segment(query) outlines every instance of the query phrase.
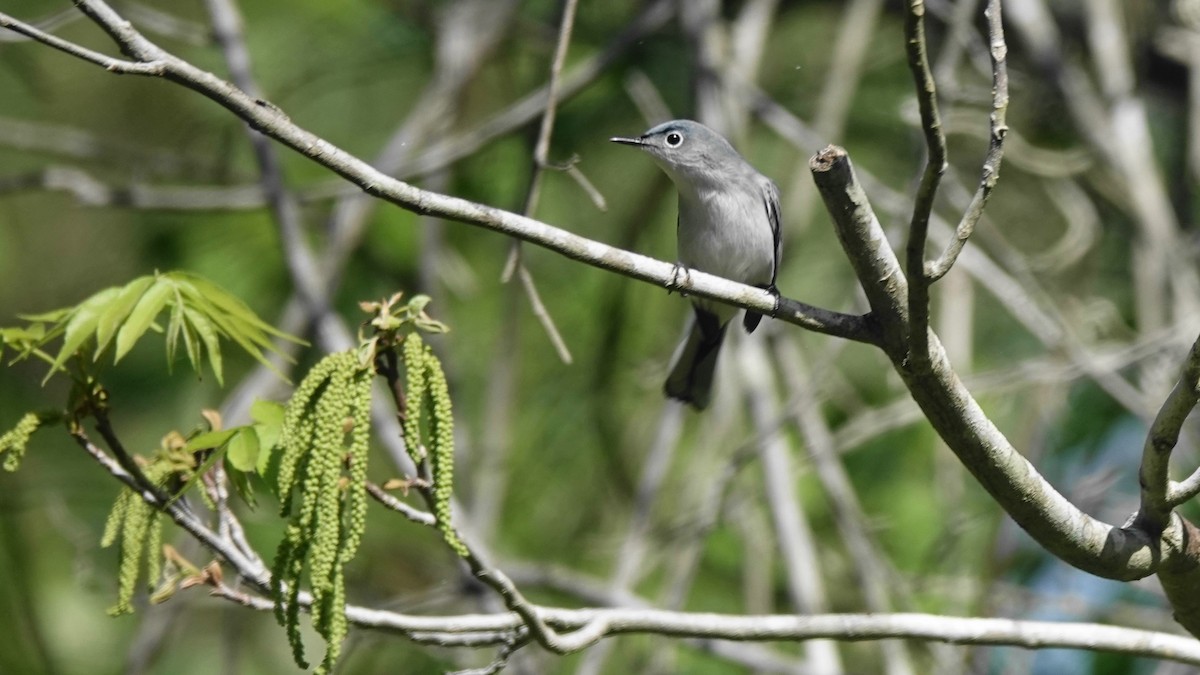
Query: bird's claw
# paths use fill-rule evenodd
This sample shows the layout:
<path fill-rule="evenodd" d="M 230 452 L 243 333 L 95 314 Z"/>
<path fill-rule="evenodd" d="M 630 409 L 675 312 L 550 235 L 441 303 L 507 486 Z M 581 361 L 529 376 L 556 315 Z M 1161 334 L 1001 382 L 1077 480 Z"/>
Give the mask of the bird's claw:
<path fill-rule="evenodd" d="M 770 315 L 772 319 L 776 318 L 781 310 L 782 297 L 777 287 L 773 284 L 766 288 L 767 292 L 773 296 L 774 300 L 774 305 Z"/>
<path fill-rule="evenodd" d="M 688 294 L 680 290 L 684 285 L 691 286 L 690 270 L 679 261 L 674 264 L 671 280 L 667 288 L 669 294 L 674 291 L 679 291 L 681 296 L 686 297 Z M 683 282 L 679 281 L 681 276 L 683 277 Z"/>

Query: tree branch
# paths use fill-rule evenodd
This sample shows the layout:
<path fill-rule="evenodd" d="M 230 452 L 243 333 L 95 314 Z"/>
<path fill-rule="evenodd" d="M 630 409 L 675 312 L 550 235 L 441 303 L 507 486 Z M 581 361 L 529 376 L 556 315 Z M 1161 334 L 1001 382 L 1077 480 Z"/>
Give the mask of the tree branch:
<path fill-rule="evenodd" d="M 1188 533 L 1177 518 L 1161 538 L 1175 544 L 1168 546 L 1137 528 L 1118 528 L 1088 516 L 1055 490 L 997 429 L 953 371 L 938 339 L 929 335 L 929 368 L 919 371 L 909 368 L 907 346 L 902 334 L 905 281 L 898 262 L 854 177 L 846 151 L 832 146 L 813 158 L 812 170 L 829 212 L 833 215 L 838 236 L 856 271 L 882 332 L 883 347 L 912 396 L 946 444 L 1009 515 L 1048 551 L 1078 568 L 1101 577 L 1122 580 L 1139 579 L 1159 571 L 1160 565 L 1182 548 Z"/>
<path fill-rule="evenodd" d="M 694 270 L 683 284 L 677 283 L 674 264 L 625 251 L 504 210 L 458 198 L 422 190 L 384 174 L 345 151 L 297 125 L 270 102 L 250 96 L 237 87 L 170 54 L 137 32 L 102 0 L 79 0 L 79 7 L 109 34 L 125 51 L 140 60 L 161 65 L 137 74 L 162 76 L 210 98 L 266 134 L 356 184 L 367 193 L 417 213 L 432 215 L 482 227 L 527 241 L 589 265 L 668 288 L 767 314 L 775 312 L 777 298 L 766 291 Z M 778 319 L 815 331 L 860 342 L 875 343 L 875 337 L 867 321 L 860 317 L 815 307 L 793 300 L 782 299 Z M 16 21 L 0 12 L 0 21 Z"/>
<path fill-rule="evenodd" d="M 835 231 L 859 279 L 872 281 L 862 285 L 872 312 L 863 319 L 871 324 L 879 345 L 891 354 L 902 347 L 903 335 L 897 331 L 908 323 L 907 282 L 876 217 L 864 190 L 859 183 L 844 148 L 830 145 L 812 158 L 810 165 L 814 180 L 835 223 Z"/>
<path fill-rule="evenodd" d="M 1107 651 L 1200 665 L 1200 642 L 1185 636 L 1099 624 L 951 617 L 917 613 L 784 615 L 753 616 L 678 612 L 650 609 L 573 609 L 541 608 L 542 615 L 557 628 L 565 630 L 603 623 L 607 627 L 602 637 L 636 633 L 740 641 L 836 639 L 852 642 L 890 638 L 926 640 L 958 644 L 1013 646 L 1031 649 L 1070 648 Z M 514 614 L 439 616 L 414 616 L 347 605 L 347 617 L 354 625 L 399 633 L 417 641 L 450 646 L 478 646 L 502 644 L 522 628 L 522 619 Z M 261 611 L 272 611 L 272 603 L 220 585 L 212 594 Z"/>
<path fill-rule="evenodd" d="M 907 326 L 908 366 L 923 372 L 929 368 L 929 280 L 925 272 L 925 249 L 927 241 L 929 221 L 940 180 L 946 168 L 946 143 L 938 110 L 936 85 L 929 64 L 924 23 L 925 8 L 923 0 L 909 0 L 905 21 L 906 48 L 908 64 L 915 82 L 917 98 L 928 155 L 914 203 L 906 252 L 906 270 L 908 277 L 908 301 L 909 321 Z"/>
<path fill-rule="evenodd" d="M 1181 503 L 1172 489 L 1169 473 L 1170 457 L 1178 442 L 1183 424 L 1200 400 L 1200 336 L 1191 347 L 1183 365 L 1178 381 L 1162 405 L 1150 428 L 1144 445 L 1139 474 L 1139 483 L 1141 487 L 1141 503 L 1138 515 L 1138 525 L 1150 532 L 1160 532 L 1166 526 L 1173 508 Z"/>

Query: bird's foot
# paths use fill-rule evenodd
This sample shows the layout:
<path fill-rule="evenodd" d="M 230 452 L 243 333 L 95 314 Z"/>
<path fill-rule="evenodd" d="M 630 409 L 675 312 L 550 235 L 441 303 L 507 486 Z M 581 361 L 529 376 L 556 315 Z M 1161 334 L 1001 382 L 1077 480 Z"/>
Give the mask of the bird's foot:
<path fill-rule="evenodd" d="M 674 266 L 671 280 L 667 288 L 669 294 L 674 291 L 679 291 L 681 296 L 686 297 L 687 293 L 680 290 L 684 285 L 691 286 L 690 270 L 680 262 L 676 262 Z M 680 280 L 681 276 L 683 280 Z"/>

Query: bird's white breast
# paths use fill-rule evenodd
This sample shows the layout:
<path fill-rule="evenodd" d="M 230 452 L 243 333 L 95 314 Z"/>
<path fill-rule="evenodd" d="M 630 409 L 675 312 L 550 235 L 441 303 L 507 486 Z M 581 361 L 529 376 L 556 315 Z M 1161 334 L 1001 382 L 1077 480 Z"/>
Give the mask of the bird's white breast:
<path fill-rule="evenodd" d="M 686 194 L 680 191 L 679 210 L 678 257 L 684 266 L 749 284 L 764 285 L 771 282 L 774 263 L 774 237 L 762 190 L 756 185 L 749 185 L 736 189 L 702 189 Z"/>

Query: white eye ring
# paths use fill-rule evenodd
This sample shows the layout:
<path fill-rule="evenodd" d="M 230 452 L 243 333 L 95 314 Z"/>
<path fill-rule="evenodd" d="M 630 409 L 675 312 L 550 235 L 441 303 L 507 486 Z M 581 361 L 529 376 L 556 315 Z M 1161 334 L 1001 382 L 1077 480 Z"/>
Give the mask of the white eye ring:
<path fill-rule="evenodd" d="M 665 144 L 669 147 L 679 147 L 683 141 L 683 136 L 677 132 L 670 132 L 665 138 Z"/>

